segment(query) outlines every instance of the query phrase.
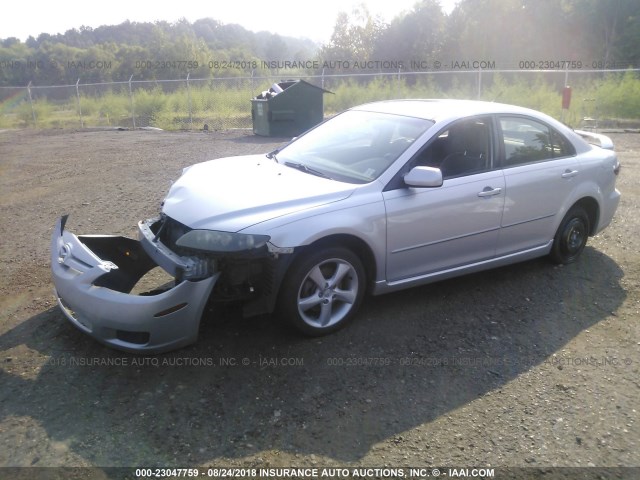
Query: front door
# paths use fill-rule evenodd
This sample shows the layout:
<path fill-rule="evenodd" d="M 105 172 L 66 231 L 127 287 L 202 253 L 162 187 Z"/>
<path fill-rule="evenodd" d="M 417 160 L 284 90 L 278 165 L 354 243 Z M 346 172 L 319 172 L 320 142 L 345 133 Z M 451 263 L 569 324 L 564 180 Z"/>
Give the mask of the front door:
<path fill-rule="evenodd" d="M 440 168 L 444 177 L 443 186 L 430 188 L 413 188 L 404 186 L 383 192 L 387 217 L 387 281 L 391 282 L 410 278 L 493 258 L 495 254 L 505 197 L 505 185 L 502 171 L 493 167 L 493 123 L 491 117 L 482 117 L 458 122 L 439 134 L 438 138 L 412 160 L 414 165 L 424 165 Z"/>

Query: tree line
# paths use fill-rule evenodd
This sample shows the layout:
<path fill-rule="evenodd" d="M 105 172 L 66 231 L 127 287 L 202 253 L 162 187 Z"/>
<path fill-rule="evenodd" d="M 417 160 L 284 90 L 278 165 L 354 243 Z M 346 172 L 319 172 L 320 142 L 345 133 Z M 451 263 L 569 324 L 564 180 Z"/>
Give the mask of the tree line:
<path fill-rule="evenodd" d="M 437 0 L 423 0 L 416 3 L 412 9 L 397 16 L 388 24 L 371 15 L 363 4 L 350 13 L 342 12 L 338 16 L 330 42 L 321 49 L 321 56 L 327 60 L 393 59 L 407 65 L 420 66 L 421 61 L 427 68 L 454 64 L 470 66 L 484 62 L 502 69 L 517 69 L 539 67 L 553 69 L 559 67 L 590 69 L 640 67 L 640 3 L 636 0 L 461 0 L 449 15 L 445 15 Z"/>
<path fill-rule="evenodd" d="M 210 18 L 189 22 L 183 19 L 177 22 L 125 22 L 118 25 L 79 28 L 55 35 L 42 33 L 23 42 L 16 38 L 0 39 L 0 86 L 48 85 L 75 84 L 79 77 L 82 83 L 126 81 L 133 75 L 136 80 L 195 78 L 223 77 L 275 73 L 273 67 L 284 65 L 303 65 L 305 74 L 386 71 L 481 67 L 512 69 L 588 69 L 640 67 L 640 3 L 636 0 L 460 0 L 452 12 L 446 15 L 437 0 L 420 0 L 409 11 L 401 12 L 388 23 L 371 14 L 364 3 L 352 11 L 337 14 L 332 36 L 325 45 L 317 45 L 308 39 L 292 38 L 268 32 L 251 32 L 239 25 L 225 24 Z"/>

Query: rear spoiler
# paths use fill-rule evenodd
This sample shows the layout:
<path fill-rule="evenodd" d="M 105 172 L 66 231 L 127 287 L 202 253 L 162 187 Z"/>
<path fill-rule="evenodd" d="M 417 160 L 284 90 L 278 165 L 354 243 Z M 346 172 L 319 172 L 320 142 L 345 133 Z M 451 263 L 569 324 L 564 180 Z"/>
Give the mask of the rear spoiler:
<path fill-rule="evenodd" d="M 604 149 L 613 150 L 614 148 L 612 140 L 608 137 L 604 135 L 582 130 L 574 130 L 579 135 L 588 143 L 599 147 Z"/>

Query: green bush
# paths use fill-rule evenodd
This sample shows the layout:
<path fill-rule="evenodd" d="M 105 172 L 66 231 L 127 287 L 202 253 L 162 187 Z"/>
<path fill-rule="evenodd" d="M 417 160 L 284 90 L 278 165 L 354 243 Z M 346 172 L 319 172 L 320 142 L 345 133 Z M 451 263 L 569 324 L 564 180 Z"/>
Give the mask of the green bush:
<path fill-rule="evenodd" d="M 32 104 L 28 101 L 21 102 L 21 104 L 15 109 L 16 117 L 20 123 L 16 126 L 23 127 L 34 127 L 34 126 L 46 128 L 54 109 L 53 105 L 43 98 L 42 99 L 34 100 Z M 34 122 L 34 114 L 35 116 L 35 125 Z"/>
<path fill-rule="evenodd" d="M 599 82 L 597 82 L 590 92 L 590 96 L 594 99 L 598 113 L 609 117 L 626 118 L 624 119 L 638 118 L 640 115 L 640 80 L 637 73 L 629 71 L 622 74 L 608 74 Z"/>

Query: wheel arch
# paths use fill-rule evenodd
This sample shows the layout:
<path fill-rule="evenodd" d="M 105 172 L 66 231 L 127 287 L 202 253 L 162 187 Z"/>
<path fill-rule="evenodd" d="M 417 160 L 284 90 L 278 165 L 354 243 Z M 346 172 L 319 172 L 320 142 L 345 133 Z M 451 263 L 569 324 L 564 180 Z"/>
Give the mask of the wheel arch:
<path fill-rule="evenodd" d="M 377 270 L 376 263 L 376 259 L 372 249 L 366 241 L 354 235 L 348 234 L 332 234 L 316 240 L 310 244 L 297 248 L 295 254 L 294 262 L 303 256 L 307 252 L 323 248 L 339 246 L 347 248 L 360 258 L 365 269 L 366 281 L 366 292 L 370 293 L 373 284 L 372 280 L 376 278 Z"/>
<path fill-rule="evenodd" d="M 588 216 L 589 220 L 589 236 L 593 236 L 597 231 L 598 224 L 600 215 L 600 207 L 598 201 L 592 197 L 588 196 L 582 198 L 574 203 L 571 208 L 578 206 L 582 207 L 586 212 Z"/>

